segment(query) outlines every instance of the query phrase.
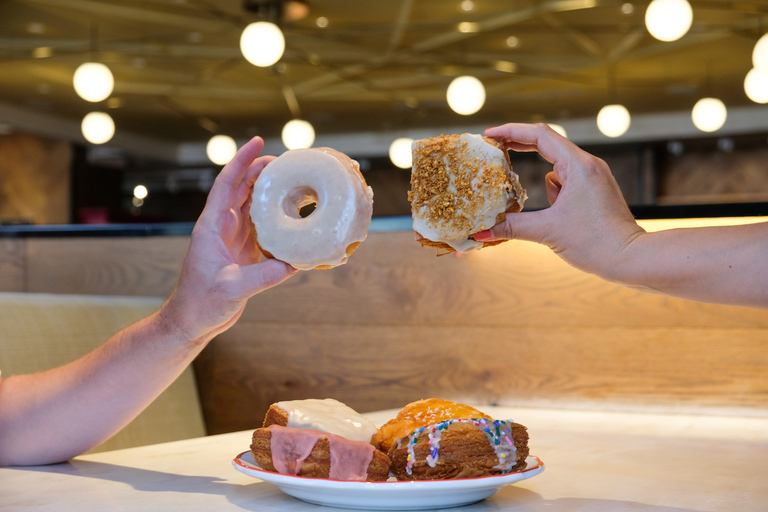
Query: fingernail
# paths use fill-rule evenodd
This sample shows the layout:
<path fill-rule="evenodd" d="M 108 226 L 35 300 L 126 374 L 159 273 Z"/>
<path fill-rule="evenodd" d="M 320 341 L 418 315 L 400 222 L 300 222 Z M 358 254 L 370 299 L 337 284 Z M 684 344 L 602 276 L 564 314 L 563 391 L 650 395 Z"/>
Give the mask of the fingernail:
<path fill-rule="evenodd" d="M 484 241 L 489 240 L 492 238 L 492 234 L 490 229 L 485 229 L 487 230 L 484 230 L 474 234 L 474 239 L 477 241 Z"/>

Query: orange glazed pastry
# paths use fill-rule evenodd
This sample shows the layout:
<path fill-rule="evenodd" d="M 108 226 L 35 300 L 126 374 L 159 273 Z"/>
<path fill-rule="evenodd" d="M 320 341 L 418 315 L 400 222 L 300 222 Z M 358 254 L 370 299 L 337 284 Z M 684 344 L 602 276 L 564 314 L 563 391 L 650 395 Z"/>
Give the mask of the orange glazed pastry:
<path fill-rule="evenodd" d="M 446 400 L 433 398 L 415 401 L 403 407 L 396 417 L 379 428 L 378 434 L 374 436 L 372 443 L 386 452 L 401 438 L 405 437 L 416 429 L 450 419 L 459 419 L 482 418 L 491 419 L 491 417 L 472 407 Z"/>

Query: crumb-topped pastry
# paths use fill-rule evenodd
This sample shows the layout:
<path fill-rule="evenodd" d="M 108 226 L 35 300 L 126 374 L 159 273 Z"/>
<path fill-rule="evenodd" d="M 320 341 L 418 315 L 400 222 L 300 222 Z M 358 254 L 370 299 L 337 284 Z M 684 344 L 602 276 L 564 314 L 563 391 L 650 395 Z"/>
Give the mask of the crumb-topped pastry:
<path fill-rule="evenodd" d="M 511 166 L 507 152 L 502 143 L 487 137 L 467 133 L 459 135 L 446 135 L 414 141 L 412 145 L 413 164 L 411 178 L 411 189 L 408 195 L 412 208 L 413 228 L 422 245 L 450 252 L 466 252 L 501 242 L 476 242 L 471 236 L 475 233 L 487 229 L 504 220 L 506 213 L 520 211 L 527 196 Z"/>

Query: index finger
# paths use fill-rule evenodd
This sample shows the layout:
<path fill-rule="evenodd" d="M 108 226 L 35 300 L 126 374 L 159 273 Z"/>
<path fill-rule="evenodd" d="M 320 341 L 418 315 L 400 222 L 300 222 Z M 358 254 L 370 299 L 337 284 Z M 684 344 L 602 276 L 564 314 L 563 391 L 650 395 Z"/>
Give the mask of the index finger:
<path fill-rule="evenodd" d="M 238 200 L 238 190 L 248 174 L 251 167 L 263 148 L 265 142 L 259 137 L 254 137 L 237 151 L 234 157 L 224 167 L 216 178 L 208 196 L 202 217 L 207 213 L 213 216 L 213 222 L 217 223 L 223 215 L 228 214 L 229 210 L 235 206 Z"/>
<path fill-rule="evenodd" d="M 573 156 L 573 152 L 577 148 L 571 142 L 544 123 L 534 124 L 527 124 L 509 123 L 505 125 L 489 128 L 485 132 L 486 136 L 504 141 L 506 147 L 518 151 L 536 151 L 549 162 L 553 164 Z"/>

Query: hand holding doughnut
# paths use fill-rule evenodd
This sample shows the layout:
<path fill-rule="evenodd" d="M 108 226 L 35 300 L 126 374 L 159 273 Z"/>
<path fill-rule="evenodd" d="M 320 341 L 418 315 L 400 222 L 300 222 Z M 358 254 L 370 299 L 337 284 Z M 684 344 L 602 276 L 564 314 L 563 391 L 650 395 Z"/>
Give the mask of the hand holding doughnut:
<path fill-rule="evenodd" d="M 267 164 L 275 158 L 270 156 L 258 157 L 264 144 L 260 137 L 256 137 L 243 146 L 219 174 L 210 192 L 204 209 L 195 225 L 176 289 L 161 310 L 162 317 L 174 328 L 184 332 L 184 336 L 192 342 L 204 342 L 230 327 L 240 316 L 248 298 L 291 277 L 297 270 L 277 260 L 260 261 L 260 256 L 248 215 L 254 182 Z"/>

